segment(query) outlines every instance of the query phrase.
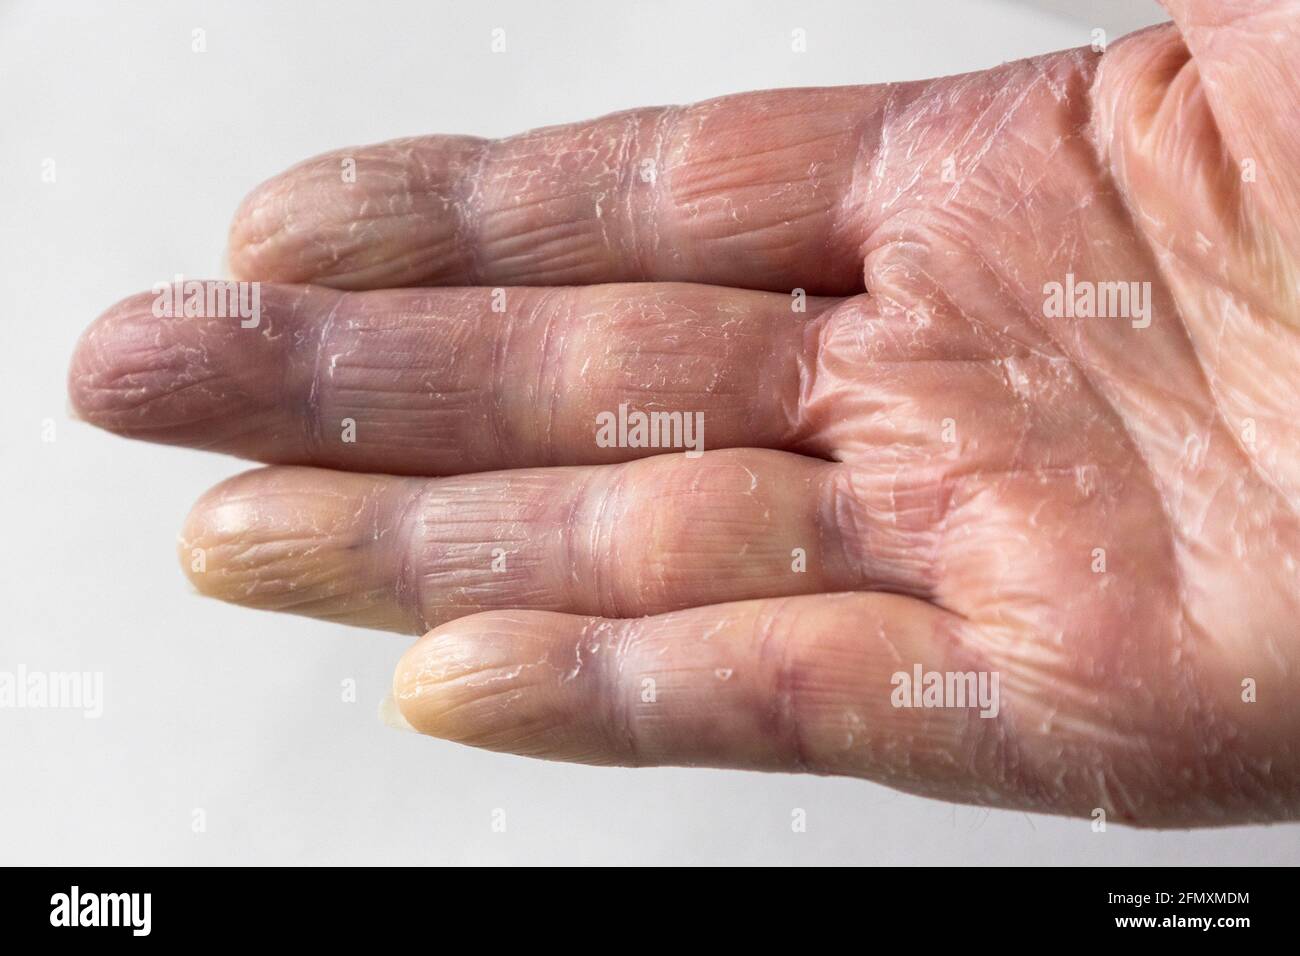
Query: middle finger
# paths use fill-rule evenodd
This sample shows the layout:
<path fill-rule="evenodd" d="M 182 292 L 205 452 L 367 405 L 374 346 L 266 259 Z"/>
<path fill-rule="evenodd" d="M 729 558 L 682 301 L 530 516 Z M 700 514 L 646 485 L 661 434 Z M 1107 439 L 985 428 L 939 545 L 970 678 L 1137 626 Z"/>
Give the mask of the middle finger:
<path fill-rule="evenodd" d="M 91 423 L 129 437 L 217 450 L 265 462 L 414 475 L 451 475 L 521 467 L 611 463 L 661 453 L 619 428 L 598 437 L 598 426 L 658 412 L 676 414 L 672 428 L 698 423 L 704 435 L 678 435 L 704 448 L 759 447 L 826 453 L 798 445 L 805 436 L 801 400 L 816 357 L 817 316 L 839 301 L 673 283 L 538 289 L 388 290 L 360 293 L 268 284 L 260 286 L 260 309 L 251 328 L 237 318 L 155 317 L 151 294 L 135 295 L 109 310 L 84 334 L 73 361 L 69 385 L 75 409 Z"/>

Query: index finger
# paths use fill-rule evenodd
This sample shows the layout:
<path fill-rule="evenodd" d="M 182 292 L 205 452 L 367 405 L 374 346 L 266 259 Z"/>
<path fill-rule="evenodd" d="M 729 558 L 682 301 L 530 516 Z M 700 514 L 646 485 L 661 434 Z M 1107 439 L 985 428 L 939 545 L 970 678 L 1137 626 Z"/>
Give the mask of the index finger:
<path fill-rule="evenodd" d="M 577 285 L 630 281 L 686 281 L 772 291 L 803 288 L 810 294 L 847 295 L 862 291 L 863 218 L 845 214 L 861 198 L 858 179 L 869 175 L 886 114 L 918 93 L 923 84 L 767 91 L 731 96 L 687 106 L 641 109 L 497 140 L 432 135 L 334 152 L 302 163 L 257 188 L 244 202 L 232 226 L 228 257 L 235 277 L 360 289 L 407 285 Z"/>

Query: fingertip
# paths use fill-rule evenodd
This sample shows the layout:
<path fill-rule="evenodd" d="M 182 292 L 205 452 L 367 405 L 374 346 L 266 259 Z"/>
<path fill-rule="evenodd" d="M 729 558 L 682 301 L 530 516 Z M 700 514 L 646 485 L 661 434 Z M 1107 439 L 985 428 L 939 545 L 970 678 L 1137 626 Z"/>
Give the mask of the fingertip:
<path fill-rule="evenodd" d="M 307 467 L 273 466 L 242 473 L 213 487 L 196 502 L 180 531 L 180 555 L 186 575 L 201 594 L 248 607 L 289 612 L 365 627 L 410 632 L 412 610 L 394 597 L 394 569 L 401 560 L 400 535 L 384 534 L 411 493 L 404 482 L 376 481 L 372 476 L 341 474 Z"/>
<path fill-rule="evenodd" d="M 405 720 L 422 734 L 482 748 L 536 756 L 554 756 L 566 737 L 562 718 L 568 709 L 556 705 L 564 697 L 565 667 L 554 655 L 556 629 L 575 619 L 554 612 L 489 611 L 460 618 L 431 630 L 404 653 L 395 670 L 392 695 Z"/>
<path fill-rule="evenodd" d="M 148 293 L 137 293 L 121 300 L 104 311 L 84 330 L 76 345 L 69 365 L 67 381 L 69 409 L 75 418 L 102 427 L 111 427 L 115 412 L 123 403 L 123 393 L 132 386 L 134 374 L 156 354 L 156 342 L 150 334 L 146 319 L 151 317 L 152 296 Z M 139 382 L 140 387 L 147 388 L 147 383 Z"/>
<path fill-rule="evenodd" d="M 434 283 L 463 271 L 464 255 L 458 180 L 480 141 L 466 137 L 425 137 L 336 150 L 302 162 L 256 187 L 240 205 L 231 224 L 226 255 L 235 278 L 314 284 L 352 290 Z"/>
<path fill-rule="evenodd" d="M 290 202 L 284 195 L 283 184 L 287 173 L 258 184 L 239 204 L 228 230 L 223 262 L 231 277 L 239 281 L 252 280 L 288 282 L 300 282 L 300 277 L 283 257 L 275 255 L 279 235 L 290 218 Z"/>
<path fill-rule="evenodd" d="M 477 717 L 463 708 L 473 705 L 498 666 L 509 661 L 511 654 L 494 653 L 488 643 L 479 639 L 485 626 L 490 626 L 491 614 L 475 614 L 434 628 L 414 643 L 401 657 L 395 669 L 393 681 L 393 699 L 404 719 L 421 734 L 468 743 L 473 739 Z M 507 672 L 502 672 L 501 679 L 508 680 Z"/>
<path fill-rule="evenodd" d="M 239 416 L 251 411 L 227 368 L 210 360 L 222 350 L 211 350 L 218 337 L 199 320 L 159 313 L 159 294 L 153 290 L 132 294 L 106 309 L 85 330 L 75 346 L 68 373 L 68 402 L 73 416 L 96 427 L 126 436 L 173 444 L 211 441 L 209 427 L 222 407 Z M 244 357 L 244 368 L 255 365 L 253 357 Z"/>
<path fill-rule="evenodd" d="M 217 450 L 232 449 L 247 457 L 294 457 L 303 438 L 286 396 L 313 374 L 308 361 L 300 361 L 301 325 L 320 308 L 328 308 L 334 292 L 258 283 L 254 291 L 230 282 L 195 281 L 182 294 L 176 285 L 164 283 L 120 301 L 95 319 L 78 340 L 68 370 L 68 400 L 75 416 L 95 426 L 131 438 Z"/>
<path fill-rule="evenodd" d="M 190 509 L 177 536 L 178 559 L 188 580 L 200 595 L 235 601 L 244 590 L 240 565 L 231 560 L 238 549 L 248 547 L 248 538 L 256 532 L 258 519 L 251 506 L 251 499 L 240 499 L 240 489 L 251 485 L 250 477 L 266 470 L 261 469 L 224 480 L 204 493 Z"/>

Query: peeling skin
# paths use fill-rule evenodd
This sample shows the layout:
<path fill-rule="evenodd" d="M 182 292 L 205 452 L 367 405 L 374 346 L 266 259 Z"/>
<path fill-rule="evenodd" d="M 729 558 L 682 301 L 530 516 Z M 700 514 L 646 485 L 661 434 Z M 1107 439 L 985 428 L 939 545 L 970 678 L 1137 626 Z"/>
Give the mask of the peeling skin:
<path fill-rule="evenodd" d="M 1170 3 L 1178 22 L 1115 42 L 1104 56 L 1075 50 L 927 83 L 752 93 L 689 106 L 640 110 L 492 142 L 463 137 L 412 138 L 312 159 L 258 188 L 238 212 L 229 257 L 237 276 L 265 281 L 258 329 L 224 319 L 155 319 L 148 294 L 115 305 L 81 339 L 69 384 L 84 419 L 129 437 L 222 451 L 273 465 L 220 484 L 197 503 L 180 537 L 181 556 L 207 555 L 195 586 L 224 601 L 425 635 L 402 659 L 393 688 L 400 711 L 419 731 L 492 749 L 587 763 L 707 765 L 857 775 L 937 798 L 1167 827 L 1294 819 L 1300 812 L 1299 408 L 1300 148 L 1288 123 L 1299 108 L 1300 4 L 1200 3 Z M 710 448 L 702 458 L 594 443 L 594 417 L 619 405 L 705 415 Z M 892 707 L 891 675 L 919 664 L 929 671 L 997 671 L 1000 713 Z M 1151 320 L 1044 317 L 1044 285 L 1069 275 L 1086 282 L 1149 281 Z M 356 159 L 357 182 L 340 182 L 341 158 Z M 1255 160 L 1259 179 L 1243 182 L 1242 160 Z M 356 442 L 340 440 L 343 419 L 356 422 Z"/>

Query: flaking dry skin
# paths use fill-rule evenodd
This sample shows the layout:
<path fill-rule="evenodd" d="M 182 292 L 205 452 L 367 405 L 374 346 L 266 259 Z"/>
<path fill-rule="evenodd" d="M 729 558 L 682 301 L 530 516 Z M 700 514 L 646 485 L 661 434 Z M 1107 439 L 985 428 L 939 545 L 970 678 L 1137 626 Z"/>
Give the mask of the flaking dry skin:
<path fill-rule="evenodd" d="M 643 110 L 492 142 L 457 136 L 404 140 L 313 159 L 258 188 L 236 217 L 229 258 L 237 277 L 266 280 L 257 330 L 219 319 L 154 319 L 147 293 L 113 307 L 83 338 L 72 366 L 71 393 L 82 417 L 124 435 L 217 450 L 274 464 L 217 486 L 197 504 L 181 536 L 182 563 L 203 549 L 196 587 L 226 601 L 426 635 L 404 658 L 393 685 L 402 713 L 419 731 L 494 749 L 592 763 L 712 765 L 856 775 L 944 799 L 1165 826 L 1294 819 L 1300 809 L 1298 605 L 1297 248 L 1300 146 L 1264 107 L 1279 95 L 1294 107 L 1296 83 L 1263 94 L 1267 56 L 1228 72 L 1219 60 L 1219 23 L 1174 6 L 1181 23 L 1141 32 L 1098 54 L 1076 50 L 928 83 L 746 94 L 688 107 Z M 705 414 L 703 458 L 595 445 L 595 415 L 618 405 Z M 918 663 L 928 670 L 998 672 L 1000 713 L 893 707 L 891 676 Z M 1044 287 L 1071 274 L 1080 282 L 1150 282 L 1151 320 L 1044 317 Z M 1295 15 L 1263 14 L 1237 28 L 1267 48 L 1300 49 Z M 339 183 L 340 157 L 356 158 L 357 183 Z M 339 440 L 342 419 L 356 421 L 356 442 Z"/>

